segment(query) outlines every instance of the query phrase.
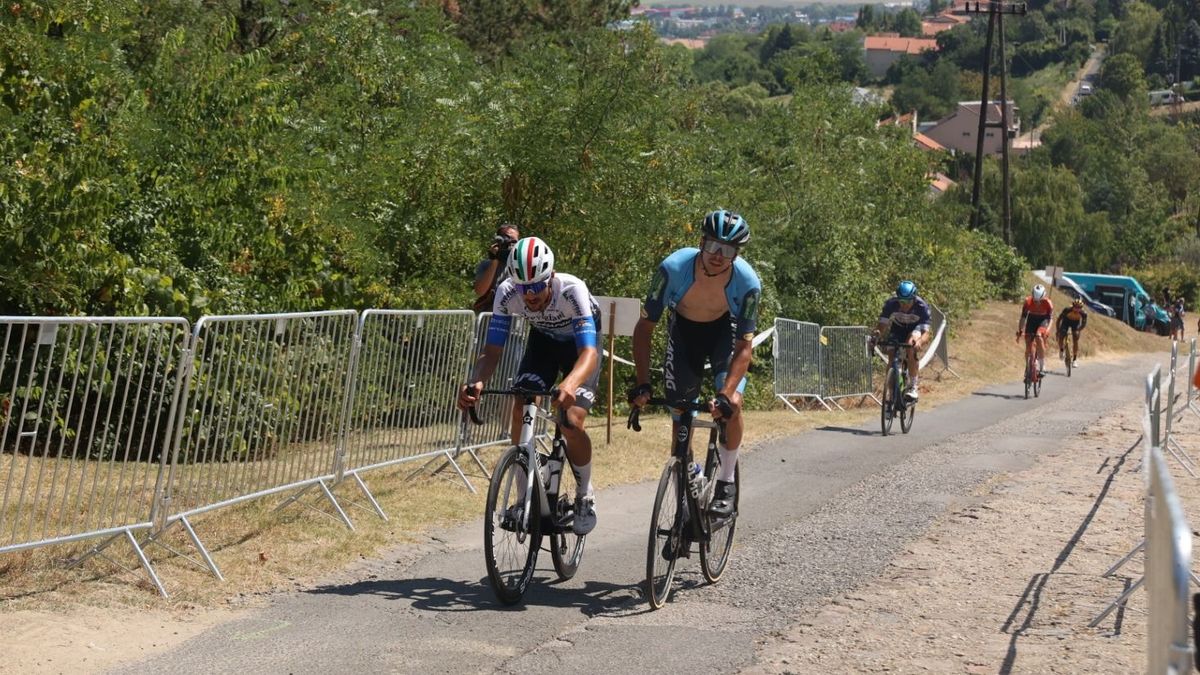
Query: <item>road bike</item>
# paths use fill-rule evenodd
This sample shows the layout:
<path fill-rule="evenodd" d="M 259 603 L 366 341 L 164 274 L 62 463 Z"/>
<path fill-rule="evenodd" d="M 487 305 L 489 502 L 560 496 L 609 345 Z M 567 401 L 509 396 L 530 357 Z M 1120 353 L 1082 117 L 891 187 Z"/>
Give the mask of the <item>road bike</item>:
<path fill-rule="evenodd" d="M 905 342 L 889 341 L 878 345 L 885 350 L 894 349 L 889 362 L 882 393 L 881 408 L 881 429 L 884 436 L 890 433 L 894 418 L 898 416 L 900 420 L 901 432 L 907 434 L 910 430 L 914 420 L 917 401 L 908 399 L 904 394 L 908 387 L 908 376 L 905 356 L 907 350 L 913 347 Z"/>
<path fill-rule="evenodd" d="M 1068 334 L 1060 339 L 1064 360 L 1066 376 L 1070 377 L 1072 372 L 1074 355 L 1072 351 L 1072 337 Z"/>
<path fill-rule="evenodd" d="M 535 419 L 549 417 L 537 407 L 537 396 L 555 397 L 556 391 L 536 391 L 515 389 L 483 389 L 479 395 L 519 396 L 525 401 L 519 442 L 502 453 L 492 474 L 487 495 L 484 518 L 485 557 L 489 581 L 500 603 L 511 605 L 520 601 L 532 580 L 543 538 L 547 540 L 555 571 L 564 580 L 574 576 L 582 560 L 587 536 L 573 533 L 575 480 L 566 458 L 566 442 L 560 428 L 573 428 L 561 410 L 555 420 L 553 439 L 548 452 L 539 451 L 534 436 Z M 473 406 L 468 409 L 473 423 L 483 424 Z"/>
<path fill-rule="evenodd" d="M 1024 396 L 1027 400 L 1030 395 L 1031 389 L 1035 398 L 1039 396 L 1042 384 L 1043 375 L 1037 366 L 1036 349 L 1036 345 L 1033 345 L 1028 348 L 1024 377 Z M 1018 333 L 1018 340 L 1026 334 Z"/>
<path fill-rule="evenodd" d="M 740 490 L 730 517 L 721 517 L 709 513 L 708 508 L 712 500 L 720 467 L 718 440 L 725 443 L 725 423 L 696 419 L 696 413 L 711 411 L 711 401 L 672 407 L 681 411 L 681 419 L 675 432 L 671 453 L 663 469 L 654 501 L 648 541 L 645 586 L 645 594 L 653 610 L 662 607 L 670 593 L 677 563 L 680 557 L 690 557 L 694 543 L 698 548 L 703 576 L 710 583 L 716 583 L 726 570 L 734 539 Z M 690 447 L 694 428 L 710 428 L 705 464 L 702 471 L 695 467 Z M 635 407 L 629 415 L 628 426 L 637 432 L 641 430 L 639 421 L 640 409 Z M 646 405 L 669 405 L 665 399 L 651 399 Z M 740 465 L 735 468 L 734 485 L 740 488 Z"/>

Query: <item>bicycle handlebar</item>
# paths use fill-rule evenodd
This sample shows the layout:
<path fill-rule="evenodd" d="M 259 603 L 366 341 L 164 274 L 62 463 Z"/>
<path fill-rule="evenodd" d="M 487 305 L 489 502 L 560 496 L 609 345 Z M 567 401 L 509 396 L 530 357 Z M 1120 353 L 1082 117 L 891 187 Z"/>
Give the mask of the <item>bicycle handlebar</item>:
<path fill-rule="evenodd" d="M 710 412 L 713 407 L 712 401 L 691 402 L 680 405 L 673 404 L 666 399 L 658 398 L 652 398 L 644 405 L 659 405 L 666 406 L 672 409 L 676 409 L 693 412 Z M 636 432 L 641 432 L 640 421 L 640 417 L 641 407 L 634 406 L 631 410 L 630 414 L 627 420 L 627 428 L 631 428 Z M 723 419 L 718 422 L 724 424 L 725 420 Z"/>
<path fill-rule="evenodd" d="M 555 397 L 559 390 L 555 388 L 545 391 L 532 390 L 519 388 L 510 388 L 508 389 L 481 389 L 478 395 L 501 395 L 524 396 L 528 404 L 532 402 L 534 398 L 541 396 Z M 576 428 L 567 418 L 565 409 L 558 409 L 558 423 L 567 430 Z M 467 409 L 469 417 L 474 424 L 482 425 L 486 422 L 479 417 L 474 405 Z"/>

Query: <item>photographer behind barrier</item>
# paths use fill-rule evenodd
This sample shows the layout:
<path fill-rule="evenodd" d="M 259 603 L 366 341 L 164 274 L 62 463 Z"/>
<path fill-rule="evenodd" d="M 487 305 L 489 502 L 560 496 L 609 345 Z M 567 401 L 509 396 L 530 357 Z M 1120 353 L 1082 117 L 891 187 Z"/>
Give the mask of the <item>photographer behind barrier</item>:
<path fill-rule="evenodd" d="M 521 237 L 516 225 L 503 224 L 498 227 L 488 250 L 488 256 L 477 265 L 473 286 L 474 293 L 477 297 L 473 305 L 473 310 L 477 313 L 491 311 L 496 287 L 506 276 L 506 264 L 511 246 Z"/>

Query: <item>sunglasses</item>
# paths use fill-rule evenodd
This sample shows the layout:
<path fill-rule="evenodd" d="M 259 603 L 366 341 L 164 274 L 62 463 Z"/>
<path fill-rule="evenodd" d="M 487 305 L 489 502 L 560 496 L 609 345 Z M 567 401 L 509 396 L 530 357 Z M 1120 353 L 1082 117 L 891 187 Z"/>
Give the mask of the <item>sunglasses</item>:
<path fill-rule="evenodd" d="M 732 258 L 736 256 L 738 252 L 737 246 L 710 239 L 706 239 L 703 244 L 703 250 L 708 253 L 713 254 L 719 254 L 725 258 Z"/>
<path fill-rule="evenodd" d="M 536 294 L 540 293 L 548 287 L 548 281 L 540 281 L 530 284 L 515 284 L 522 295 Z"/>

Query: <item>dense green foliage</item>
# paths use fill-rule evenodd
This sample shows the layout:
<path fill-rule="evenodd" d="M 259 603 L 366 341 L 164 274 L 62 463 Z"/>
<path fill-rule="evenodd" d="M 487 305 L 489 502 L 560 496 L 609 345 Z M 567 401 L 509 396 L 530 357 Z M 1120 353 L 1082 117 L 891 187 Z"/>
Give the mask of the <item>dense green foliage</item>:
<path fill-rule="evenodd" d="M 503 51 L 471 49 L 471 22 L 455 23 L 446 3 L 154 3 L 82 1 L 15 5 L 0 18 L 0 171 L 3 253 L 0 299 L 5 313 L 180 314 L 251 312 L 346 307 L 456 307 L 469 303 L 467 277 L 496 221 L 511 220 L 555 245 L 563 268 L 590 280 L 599 294 L 639 295 L 653 265 L 671 249 L 697 241 L 691 224 L 716 205 L 741 210 L 755 229 L 748 255 L 766 281 L 765 319 L 778 312 L 819 321 L 862 321 L 900 274 L 924 281 L 935 299 L 957 306 L 1012 288 L 1016 277 L 985 276 L 980 260 L 1004 254 L 995 242 L 958 229 L 959 215 L 929 203 L 924 176 L 930 165 L 902 136 L 874 129 L 876 111 L 853 106 L 847 91 L 815 76 L 834 50 L 774 33 L 759 46 L 775 77 L 798 94 L 782 105 L 751 92 L 693 83 L 688 53 L 659 46 L 648 31 L 619 32 L 585 26 L 604 23 L 623 3 L 580 2 L 562 10 L 561 21 L 510 34 Z M 483 10 L 483 4 L 458 2 L 459 16 Z"/>

